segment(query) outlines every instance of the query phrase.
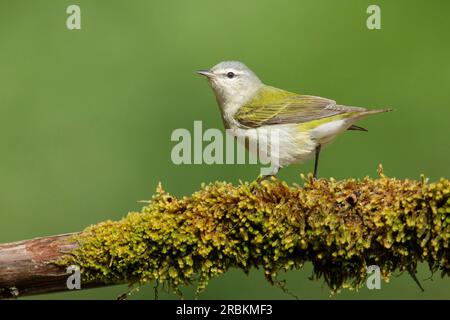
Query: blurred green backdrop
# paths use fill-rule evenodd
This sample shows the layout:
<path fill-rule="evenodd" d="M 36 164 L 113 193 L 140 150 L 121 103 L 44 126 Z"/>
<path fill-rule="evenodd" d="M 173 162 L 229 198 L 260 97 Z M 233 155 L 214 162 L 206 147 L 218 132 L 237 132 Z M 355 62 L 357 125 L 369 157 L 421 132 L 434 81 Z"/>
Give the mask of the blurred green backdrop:
<path fill-rule="evenodd" d="M 383 163 L 386 174 L 400 178 L 418 178 L 422 172 L 433 180 L 450 176 L 449 157 L 450 78 L 449 1 L 391 1 L 335 0 L 281 1 L 268 0 L 230 1 L 68 0 L 1 0 L 0 9 L 0 243 L 74 231 L 105 219 L 119 219 L 129 211 L 141 208 L 135 200 L 148 199 L 160 180 L 168 191 L 176 195 L 189 195 L 205 181 L 222 180 L 235 182 L 256 178 L 260 166 L 240 165 L 173 165 L 170 158 L 172 131 L 177 128 L 193 129 L 193 120 L 203 120 L 203 128 L 223 127 L 212 92 L 204 79 L 194 75 L 193 70 L 207 68 L 222 60 L 242 60 L 268 83 L 293 91 L 332 98 L 343 104 L 378 107 L 392 106 L 395 112 L 374 117 L 359 123 L 369 129 L 369 133 L 351 132 L 341 137 L 322 153 L 319 174 L 323 177 L 375 176 L 377 165 Z M 266 283 L 261 270 L 254 270 L 248 277 L 238 270 L 232 270 L 223 276 L 213 280 L 201 298 L 292 298 Z M 432 281 L 422 281 L 426 290 L 423 294 L 409 276 L 403 275 L 383 284 L 381 290 L 344 291 L 332 299 L 425 298 L 450 298 L 450 280 L 435 275 Z M 321 283 L 308 280 L 312 267 L 306 266 L 304 270 L 286 273 L 289 289 L 301 298 L 329 298 L 329 289 Z M 54 299 L 85 298 L 112 299 L 124 291 L 124 285 L 107 288 L 34 297 Z M 81 8 L 82 29 L 70 31 L 66 27 L 66 7 L 77 3 Z M 382 11 L 382 30 L 368 30 L 366 26 L 368 4 L 379 4 Z M 299 173 L 312 171 L 312 162 L 283 169 L 279 177 L 290 182 L 299 182 Z M 151 287 L 142 290 L 131 298 L 154 298 Z M 431 275 L 423 265 L 418 278 L 425 279 Z M 193 288 L 186 288 L 186 297 L 193 297 Z M 162 298 L 175 298 L 169 294 L 161 294 Z"/>

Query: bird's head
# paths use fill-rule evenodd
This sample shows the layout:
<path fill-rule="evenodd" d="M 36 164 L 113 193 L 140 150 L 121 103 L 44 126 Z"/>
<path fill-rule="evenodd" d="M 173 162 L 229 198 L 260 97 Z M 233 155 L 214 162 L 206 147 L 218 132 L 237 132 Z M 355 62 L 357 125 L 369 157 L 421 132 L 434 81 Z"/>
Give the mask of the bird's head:
<path fill-rule="evenodd" d="M 208 70 L 203 70 L 197 71 L 197 73 L 207 77 L 219 103 L 222 106 L 229 103 L 241 105 L 250 100 L 257 91 L 261 88 L 262 84 L 261 80 L 257 77 L 255 73 L 249 69 L 246 65 L 241 62 L 235 61 L 223 61 Z"/>

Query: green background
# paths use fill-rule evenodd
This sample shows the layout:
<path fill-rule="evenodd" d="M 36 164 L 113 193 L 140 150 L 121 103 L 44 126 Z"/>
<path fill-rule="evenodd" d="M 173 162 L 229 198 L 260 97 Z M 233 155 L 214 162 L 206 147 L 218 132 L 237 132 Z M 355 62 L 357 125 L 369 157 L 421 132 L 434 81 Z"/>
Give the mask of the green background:
<path fill-rule="evenodd" d="M 322 153 L 319 176 L 337 178 L 375 176 L 377 165 L 382 162 L 388 175 L 400 178 L 418 178 L 422 172 L 433 180 L 450 176 L 449 159 L 450 78 L 449 1 L 337 1 L 333 0 L 285 1 L 210 1 L 153 1 L 143 0 L 123 1 L 1 0 L 0 5 L 0 243 L 81 230 L 88 225 L 107 219 L 118 219 L 142 206 L 136 200 L 149 199 L 159 181 L 174 195 L 189 195 L 203 183 L 219 179 L 234 182 L 254 179 L 259 172 L 259 165 L 173 165 L 169 154 L 175 143 L 170 141 L 171 132 L 177 128 L 193 129 L 193 120 L 203 120 L 203 128 L 223 128 L 213 94 L 204 78 L 194 75 L 193 70 L 208 68 L 223 60 L 241 60 L 254 70 L 266 83 L 296 92 L 332 98 L 343 104 L 373 107 L 392 106 L 396 112 L 376 116 L 358 123 L 369 129 L 370 133 L 350 132 L 339 138 Z M 248 276 L 237 270 L 233 270 L 214 280 L 200 298 L 292 298 L 265 282 L 262 270 L 255 270 Z M 426 290 L 423 294 L 407 274 L 393 278 L 379 290 L 344 291 L 332 299 L 427 298 L 450 298 L 450 279 L 441 279 L 439 275 L 422 283 Z M 308 265 L 303 270 L 287 273 L 288 289 L 301 298 L 329 299 L 329 290 L 323 283 L 309 280 L 312 267 Z M 124 285 L 107 288 L 33 297 L 55 299 L 114 298 L 125 290 Z M 82 29 L 71 31 L 66 28 L 66 7 L 77 3 L 81 8 Z M 366 26 L 368 4 L 379 4 L 382 11 L 382 30 L 368 30 Z M 283 169 L 279 177 L 290 182 L 300 182 L 299 174 L 312 171 L 312 162 Z M 153 291 L 149 285 L 131 298 L 153 298 Z M 429 278 L 429 273 L 423 265 L 418 279 Z M 186 288 L 186 297 L 193 297 L 193 288 Z M 161 298 L 174 298 L 173 295 L 161 293 Z"/>

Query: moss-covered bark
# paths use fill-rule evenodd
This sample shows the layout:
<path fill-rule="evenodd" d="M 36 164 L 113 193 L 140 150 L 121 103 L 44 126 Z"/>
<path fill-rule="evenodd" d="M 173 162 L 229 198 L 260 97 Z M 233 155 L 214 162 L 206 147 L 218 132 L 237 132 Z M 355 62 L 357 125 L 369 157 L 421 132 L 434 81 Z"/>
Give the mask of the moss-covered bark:
<path fill-rule="evenodd" d="M 333 292 L 343 287 L 359 287 L 366 278 L 366 266 L 378 265 L 384 278 L 388 278 L 393 271 L 407 271 L 414 275 L 418 263 L 427 262 L 432 272 L 440 271 L 443 277 L 450 275 L 450 180 L 444 178 L 433 184 L 424 180 L 398 180 L 386 177 L 381 172 L 378 179 L 365 178 L 361 180 L 349 179 L 341 181 L 304 179 L 304 186 L 290 186 L 279 180 L 245 183 L 235 186 L 221 181 L 205 185 L 189 197 L 179 198 L 172 196 L 159 187 L 155 196 L 140 212 L 132 212 L 119 222 L 107 221 L 87 228 L 78 239 L 81 247 L 57 263 L 65 265 L 80 265 L 84 279 L 98 279 L 114 282 L 147 283 L 153 281 L 166 284 L 177 293 L 181 285 L 196 283 L 199 292 L 205 288 L 210 278 L 220 275 L 233 267 L 248 271 L 253 267 L 262 268 L 268 280 L 273 282 L 280 270 L 301 269 L 305 262 L 312 261 L 315 279 L 323 279 Z"/>

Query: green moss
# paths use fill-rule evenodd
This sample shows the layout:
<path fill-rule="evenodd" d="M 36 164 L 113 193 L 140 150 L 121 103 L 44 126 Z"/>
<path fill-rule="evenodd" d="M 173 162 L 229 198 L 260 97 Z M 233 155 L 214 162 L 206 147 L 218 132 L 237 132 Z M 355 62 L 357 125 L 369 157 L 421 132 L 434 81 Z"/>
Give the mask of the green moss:
<path fill-rule="evenodd" d="M 357 288 L 366 280 L 366 266 L 374 264 L 379 266 L 383 277 L 387 280 L 393 271 L 407 271 L 414 275 L 418 263 L 427 262 L 432 272 L 440 271 L 443 277 L 450 275 L 450 180 L 444 178 L 433 184 L 424 180 L 399 180 L 385 177 L 380 171 L 380 178 L 348 179 L 342 181 L 305 179 L 304 187 L 290 186 L 279 180 L 245 183 L 235 186 L 221 181 L 205 185 L 189 197 L 175 198 L 158 186 L 156 196 L 139 212 L 132 212 L 119 222 L 107 221 L 87 228 L 77 239 L 81 245 L 71 255 L 67 255 L 57 263 L 65 265 L 75 264 L 81 266 L 83 281 L 95 280 L 144 284 L 155 280 L 178 293 L 180 286 L 196 283 L 199 293 L 207 286 L 208 280 L 225 272 L 232 267 L 248 271 L 255 267 L 263 269 L 267 280 L 273 284 L 279 271 L 301 268 L 308 260 L 314 265 L 313 278 L 324 280 L 333 292 L 343 287 Z"/>

